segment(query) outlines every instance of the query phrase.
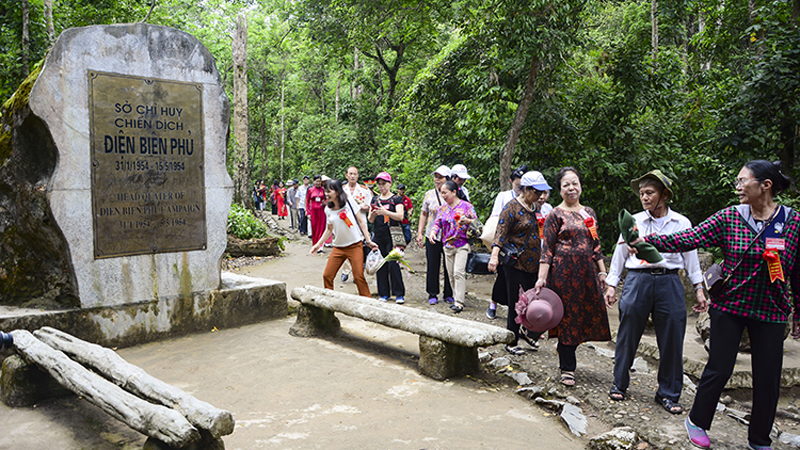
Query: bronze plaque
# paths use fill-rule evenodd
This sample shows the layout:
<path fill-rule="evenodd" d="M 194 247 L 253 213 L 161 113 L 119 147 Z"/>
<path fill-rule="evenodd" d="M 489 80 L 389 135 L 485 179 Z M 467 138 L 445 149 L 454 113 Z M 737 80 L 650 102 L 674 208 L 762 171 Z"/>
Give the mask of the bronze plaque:
<path fill-rule="evenodd" d="M 204 250 L 207 244 L 205 195 L 202 84 L 153 79 L 94 71 L 88 71 L 91 143 L 93 225 L 95 258 L 197 250 Z"/>

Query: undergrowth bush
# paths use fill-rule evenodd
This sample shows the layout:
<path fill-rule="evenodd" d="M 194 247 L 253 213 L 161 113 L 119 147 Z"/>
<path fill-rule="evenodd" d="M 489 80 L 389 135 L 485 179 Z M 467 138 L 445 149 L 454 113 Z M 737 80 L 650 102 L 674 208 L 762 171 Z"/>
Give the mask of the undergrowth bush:
<path fill-rule="evenodd" d="M 233 204 L 230 209 L 227 224 L 227 232 L 239 238 L 244 240 L 257 238 L 261 238 L 267 235 L 267 229 L 266 225 L 255 217 L 251 211 L 237 204 Z"/>

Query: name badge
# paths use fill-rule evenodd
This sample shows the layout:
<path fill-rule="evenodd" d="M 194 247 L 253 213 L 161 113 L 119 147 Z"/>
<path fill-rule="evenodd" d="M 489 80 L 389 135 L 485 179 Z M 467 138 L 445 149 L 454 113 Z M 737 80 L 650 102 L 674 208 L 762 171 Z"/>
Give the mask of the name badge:
<path fill-rule="evenodd" d="M 781 238 L 771 238 L 767 237 L 765 241 L 765 245 L 766 249 L 785 250 L 785 239 Z"/>

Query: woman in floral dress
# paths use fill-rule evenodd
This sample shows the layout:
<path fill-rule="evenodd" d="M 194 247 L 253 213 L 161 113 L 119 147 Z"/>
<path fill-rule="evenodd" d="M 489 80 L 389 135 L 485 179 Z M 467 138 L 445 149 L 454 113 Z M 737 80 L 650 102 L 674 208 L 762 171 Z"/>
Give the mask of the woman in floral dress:
<path fill-rule="evenodd" d="M 561 382 L 567 386 L 575 385 L 576 349 L 580 343 L 588 341 L 607 341 L 611 339 L 608 318 L 602 295 L 606 275 L 597 229 L 597 216 L 593 210 L 580 204 L 581 185 L 580 176 L 575 168 L 565 167 L 559 171 L 556 182 L 563 200 L 547 217 L 544 226 L 544 243 L 536 288 L 549 287 L 561 297 L 564 308 L 564 315 L 558 327 L 550 331 L 550 337 L 557 336 Z"/>

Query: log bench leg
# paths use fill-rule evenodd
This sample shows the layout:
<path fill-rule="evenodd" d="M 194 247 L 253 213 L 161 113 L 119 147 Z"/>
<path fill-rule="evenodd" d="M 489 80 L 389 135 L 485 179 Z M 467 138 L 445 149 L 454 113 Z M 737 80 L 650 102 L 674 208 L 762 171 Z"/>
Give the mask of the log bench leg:
<path fill-rule="evenodd" d="M 419 372 L 424 375 L 440 381 L 449 378 L 475 373 L 479 367 L 478 353 L 477 348 L 460 346 L 425 336 L 420 336 L 419 341 L 420 356 L 419 363 Z"/>
<path fill-rule="evenodd" d="M 301 304 L 297 312 L 297 319 L 294 325 L 289 329 L 289 334 L 298 337 L 311 337 L 323 335 L 335 335 L 339 333 L 341 329 L 340 321 L 336 317 L 333 311 L 305 304 Z"/>
<path fill-rule="evenodd" d="M 175 447 L 165 443 L 157 439 L 150 437 L 146 440 L 141 450 L 225 450 L 224 441 L 220 438 L 216 438 L 212 436 L 207 432 L 200 430 L 201 438 L 198 442 L 195 442 L 183 447 Z"/>

